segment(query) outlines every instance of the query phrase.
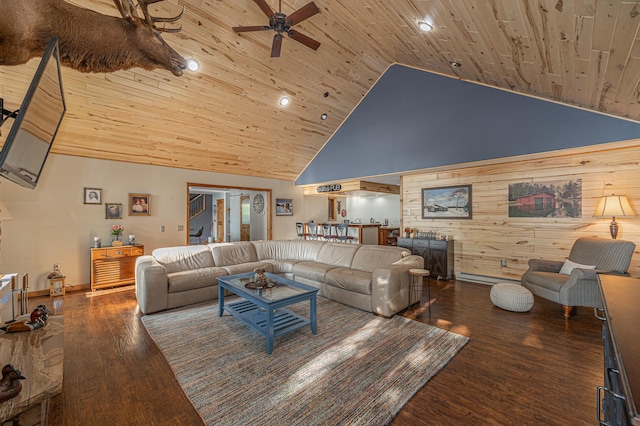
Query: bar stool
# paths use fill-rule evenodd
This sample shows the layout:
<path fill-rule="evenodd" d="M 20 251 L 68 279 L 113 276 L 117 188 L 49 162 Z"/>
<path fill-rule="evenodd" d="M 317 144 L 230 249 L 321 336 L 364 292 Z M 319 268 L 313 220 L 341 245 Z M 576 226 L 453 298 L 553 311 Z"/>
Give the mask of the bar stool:
<path fill-rule="evenodd" d="M 339 242 L 348 242 L 348 225 L 346 224 L 337 224 L 335 225 L 336 235 L 336 240 Z"/>
<path fill-rule="evenodd" d="M 431 316 L 430 288 L 429 278 L 430 272 L 424 269 L 410 269 L 409 272 L 410 277 L 409 300 L 409 304 L 408 308 L 412 306 L 412 295 L 416 296 L 414 299 L 419 302 L 421 298 L 422 293 L 424 289 L 424 277 L 427 277 L 427 292 L 428 304 L 429 316 Z"/>
<path fill-rule="evenodd" d="M 306 239 L 316 240 L 318 237 L 318 227 L 317 223 L 313 222 L 308 222 L 306 225 L 306 230 L 305 235 L 304 233 Z"/>
<path fill-rule="evenodd" d="M 328 223 L 323 223 L 322 225 L 323 235 L 325 240 L 328 241 L 336 241 L 337 237 L 337 236 L 332 234 L 331 231 L 331 225 Z"/>

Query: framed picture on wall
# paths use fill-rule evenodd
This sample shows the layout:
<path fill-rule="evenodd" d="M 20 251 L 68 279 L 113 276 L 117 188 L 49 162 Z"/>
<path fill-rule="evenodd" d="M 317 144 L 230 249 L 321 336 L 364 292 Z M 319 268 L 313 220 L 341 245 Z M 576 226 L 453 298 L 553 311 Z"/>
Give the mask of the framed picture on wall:
<path fill-rule="evenodd" d="M 276 199 L 276 216 L 292 216 L 293 214 L 293 200 L 291 199 Z"/>
<path fill-rule="evenodd" d="M 122 213 L 122 204 L 120 203 L 105 203 L 106 211 L 106 219 L 121 219 Z"/>
<path fill-rule="evenodd" d="M 102 204 L 101 189 L 95 188 L 84 188 L 84 193 L 83 197 L 84 201 L 84 204 Z"/>
<path fill-rule="evenodd" d="M 150 216 L 150 194 L 145 194 L 129 193 L 129 216 Z"/>
<path fill-rule="evenodd" d="M 582 179 L 567 179 L 538 182 L 522 182 L 509 184 L 509 217 L 539 217 L 560 218 L 564 217 L 571 218 L 582 218 Z"/>
<path fill-rule="evenodd" d="M 471 185 L 459 185 L 459 186 L 428 188 L 422 188 L 422 219 L 472 219 L 472 189 Z"/>

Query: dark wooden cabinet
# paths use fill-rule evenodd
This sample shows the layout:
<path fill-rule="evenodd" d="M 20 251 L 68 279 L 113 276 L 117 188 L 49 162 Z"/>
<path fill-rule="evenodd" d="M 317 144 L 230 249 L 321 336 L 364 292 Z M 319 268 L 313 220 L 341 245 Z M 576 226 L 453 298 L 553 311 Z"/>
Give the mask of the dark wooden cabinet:
<path fill-rule="evenodd" d="M 380 226 L 378 230 L 378 245 L 396 245 L 397 236 L 399 232 L 399 228 L 384 227 Z"/>
<path fill-rule="evenodd" d="M 640 308 L 636 305 L 640 297 L 640 280 L 634 278 L 605 275 L 599 275 L 600 288 L 604 306 L 604 310 L 596 310 L 596 316 L 603 321 L 604 363 L 604 384 L 597 389 L 598 410 L 597 414 L 599 424 L 614 425 L 640 425 L 640 417 L 637 408 L 640 401 L 636 400 L 640 392 L 640 366 L 637 361 L 640 351 L 640 330 L 637 325 L 640 321 Z"/>
<path fill-rule="evenodd" d="M 397 245 L 411 250 L 413 254 L 421 256 L 425 259 L 425 269 L 429 270 L 431 275 L 443 278 L 448 280 L 453 278 L 454 262 L 454 242 L 450 240 L 435 240 L 423 239 L 397 238 Z"/>

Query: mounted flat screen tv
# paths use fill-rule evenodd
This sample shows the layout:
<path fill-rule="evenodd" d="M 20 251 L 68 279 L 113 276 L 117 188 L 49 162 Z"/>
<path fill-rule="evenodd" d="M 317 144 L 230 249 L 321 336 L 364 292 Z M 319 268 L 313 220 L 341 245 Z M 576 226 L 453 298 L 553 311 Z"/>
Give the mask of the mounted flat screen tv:
<path fill-rule="evenodd" d="M 47 46 L 20 108 L 17 112 L 10 115 L 15 115 L 15 119 L 0 153 L 0 175 L 22 186 L 33 189 L 37 184 L 44 165 L 66 110 L 61 78 L 59 53 L 57 39 L 53 36 Z M 10 111 L 3 110 L 3 114 Z"/>

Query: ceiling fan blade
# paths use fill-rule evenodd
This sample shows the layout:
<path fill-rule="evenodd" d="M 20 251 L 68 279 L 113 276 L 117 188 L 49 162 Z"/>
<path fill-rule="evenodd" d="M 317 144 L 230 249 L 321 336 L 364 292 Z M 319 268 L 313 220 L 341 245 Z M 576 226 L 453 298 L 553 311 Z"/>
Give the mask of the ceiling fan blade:
<path fill-rule="evenodd" d="M 241 26 L 239 27 L 232 27 L 233 30 L 238 33 L 242 32 L 259 31 L 268 30 L 272 29 L 268 26 Z"/>
<path fill-rule="evenodd" d="M 275 14 L 268 4 L 267 4 L 265 0 L 254 0 L 254 1 L 260 8 L 265 14 L 268 17 L 274 16 Z"/>
<path fill-rule="evenodd" d="M 275 34 L 273 41 L 271 53 L 271 57 L 279 57 L 281 49 L 282 43 L 283 38 L 281 34 Z"/>
<path fill-rule="evenodd" d="M 312 49 L 317 50 L 321 43 L 299 32 L 294 30 L 289 30 L 288 34 L 291 38 Z"/>
<path fill-rule="evenodd" d="M 287 21 L 291 21 L 290 25 L 294 25 L 320 12 L 320 11 L 313 1 L 306 5 L 291 14 L 286 17 Z"/>

